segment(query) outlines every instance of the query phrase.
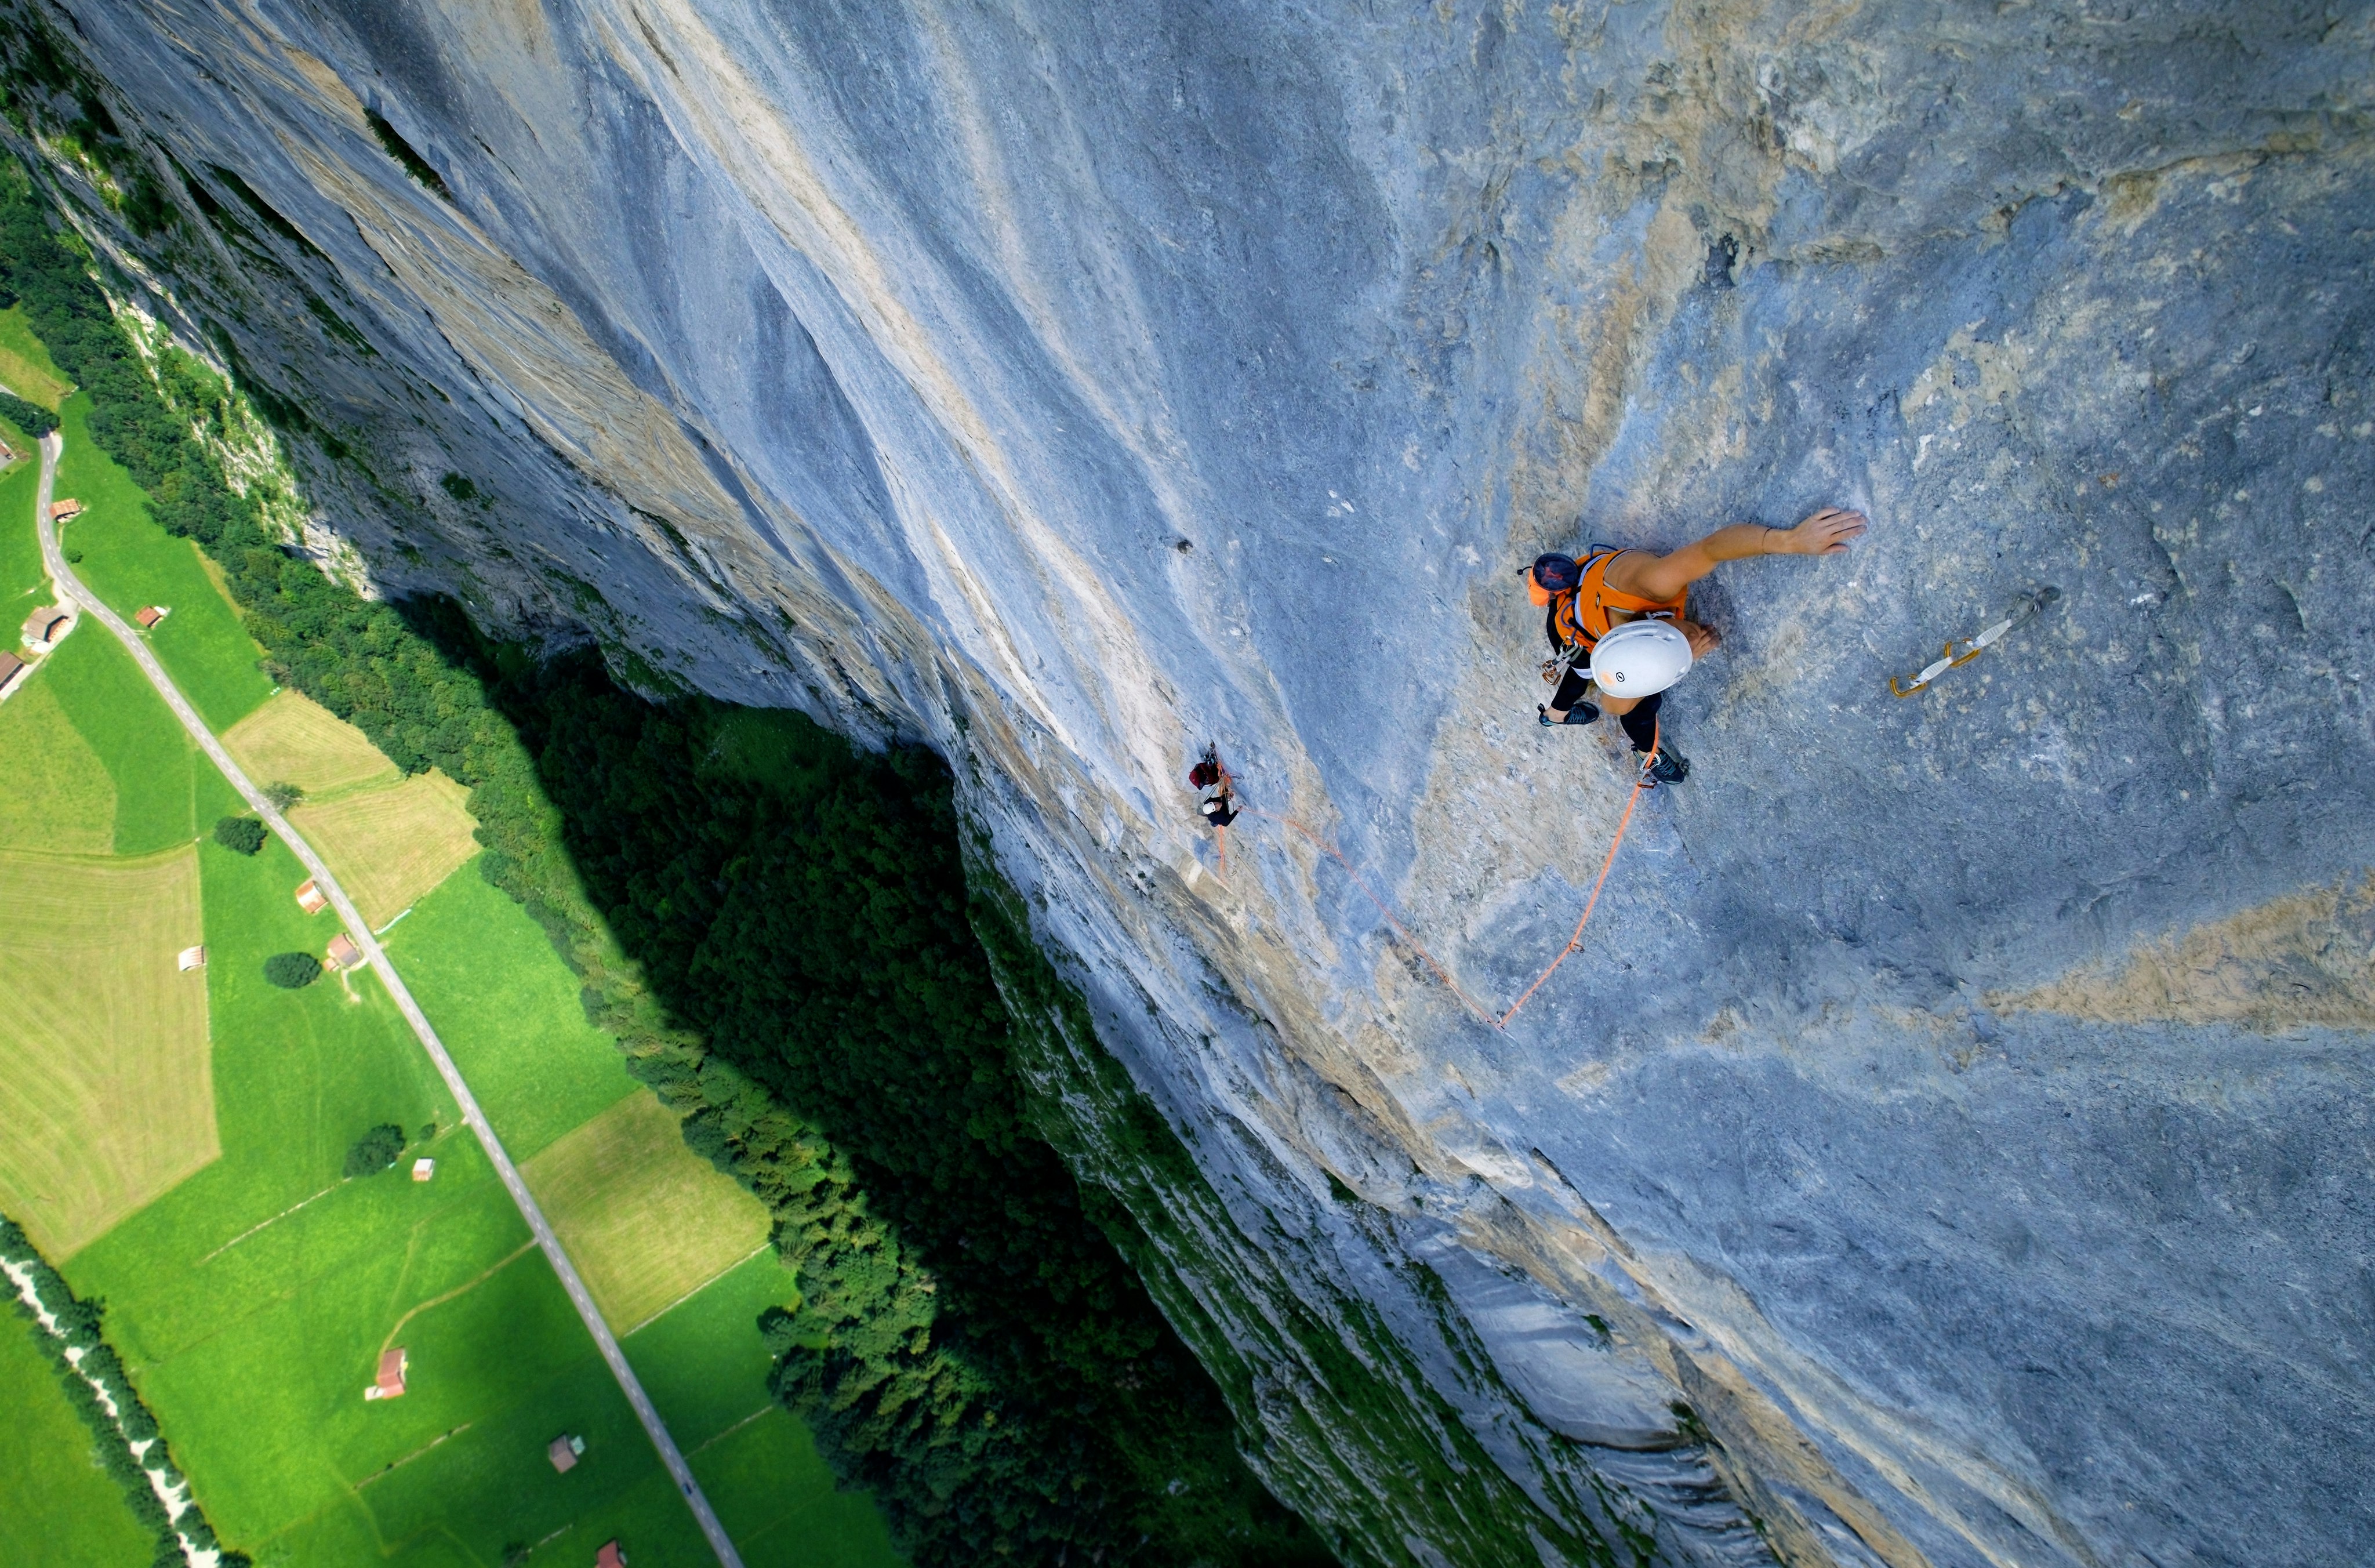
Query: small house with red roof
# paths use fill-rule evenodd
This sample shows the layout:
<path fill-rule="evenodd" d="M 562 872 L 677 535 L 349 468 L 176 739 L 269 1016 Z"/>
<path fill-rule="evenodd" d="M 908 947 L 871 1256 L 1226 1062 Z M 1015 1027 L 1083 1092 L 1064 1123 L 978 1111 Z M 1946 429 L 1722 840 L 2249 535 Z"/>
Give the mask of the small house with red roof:
<path fill-rule="evenodd" d="M 169 607 L 148 606 L 137 610 L 134 619 L 143 630 L 154 629 L 170 612 Z"/>
<path fill-rule="evenodd" d="M 615 1539 L 603 1544 L 597 1550 L 596 1561 L 597 1568 L 626 1568 L 627 1560 Z"/>
<path fill-rule="evenodd" d="M 327 906 L 327 896 L 319 889 L 316 879 L 309 878 L 295 890 L 295 898 L 303 912 L 309 914 L 319 913 Z"/>
<path fill-rule="evenodd" d="M 396 1347 L 383 1351 L 378 1361 L 376 1379 L 373 1385 L 366 1389 L 363 1397 L 367 1401 L 400 1397 L 407 1392 L 406 1378 L 409 1361 L 403 1347 Z"/>
<path fill-rule="evenodd" d="M 50 509 L 50 519 L 54 522 L 63 521 L 80 514 L 86 509 L 84 501 L 71 498 L 63 498 L 53 501 Z"/>
<path fill-rule="evenodd" d="M 330 939 L 326 949 L 326 961 L 333 969 L 345 970 L 360 966 L 364 960 L 360 950 L 346 933 L 340 932 Z"/>

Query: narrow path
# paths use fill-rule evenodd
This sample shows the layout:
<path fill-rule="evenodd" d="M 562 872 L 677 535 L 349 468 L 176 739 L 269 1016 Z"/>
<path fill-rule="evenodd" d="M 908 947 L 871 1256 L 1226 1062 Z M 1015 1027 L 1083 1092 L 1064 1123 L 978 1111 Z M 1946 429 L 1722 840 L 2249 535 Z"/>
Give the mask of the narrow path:
<path fill-rule="evenodd" d="M 335 1191 L 343 1184 L 333 1184 L 251 1228 L 197 1260 L 193 1267 L 201 1267 L 240 1244 Z"/>
<path fill-rule="evenodd" d="M 73 574 L 59 548 L 49 516 L 56 466 L 64 447 L 63 431 L 53 431 L 41 442 L 42 464 L 36 501 L 36 521 L 43 561 L 64 602 L 78 604 L 124 644 L 164 701 L 227 779 L 305 866 L 414 1031 L 480 1142 L 686 1501 L 724 1568 L 742 1568 L 741 1560 L 581 1279 L 446 1049 L 392 964 L 372 931 L 323 860 L 241 769 L 179 690 L 143 638 Z"/>
<path fill-rule="evenodd" d="M 402 1314 L 384 1338 L 380 1350 L 382 1354 L 394 1346 L 405 1325 L 420 1313 L 431 1310 L 472 1291 L 526 1254 L 536 1244 L 532 1242 L 524 1244 L 477 1276 L 438 1295 L 417 1303 Z"/>

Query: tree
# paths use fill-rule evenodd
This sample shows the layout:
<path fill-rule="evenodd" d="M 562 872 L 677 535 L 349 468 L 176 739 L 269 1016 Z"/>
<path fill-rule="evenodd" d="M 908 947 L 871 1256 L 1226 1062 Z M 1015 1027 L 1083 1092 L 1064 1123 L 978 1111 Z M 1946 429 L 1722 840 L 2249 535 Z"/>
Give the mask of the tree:
<path fill-rule="evenodd" d="M 393 1166 L 405 1147 L 405 1137 L 400 1127 L 392 1124 L 381 1124 L 368 1130 L 349 1150 L 344 1164 L 344 1176 L 356 1178 L 376 1173 Z"/>
<path fill-rule="evenodd" d="M 305 793 L 301 786 L 287 782 L 274 782 L 264 786 L 264 793 L 276 809 L 285 811 L 304 798 Z"/>
<path fill-rule="evenodd" d="M 308 952 L 285 952 L 273 955 L 265 961 L 264 977 L 275 986 L 292 990 L 303 988 L 317 980 L 323 972 L 321 962 Z"/>
<path fill-rule="evenodd" d="M 213 831 L 213 837 L 218 843 L 241 855 L 252 856 L 260 851 L 267 836 L 266 828 L 259 819 L 249 817 L 224 817 L 218 821 Z"/>
<path fill-rule="evenodd" d="M 14 424 L 27 435 L 39 439 L 56 428 L 58 423 L 57 417 L 47 409 L 8 394 L 0 393 L 0 417 Z"/>

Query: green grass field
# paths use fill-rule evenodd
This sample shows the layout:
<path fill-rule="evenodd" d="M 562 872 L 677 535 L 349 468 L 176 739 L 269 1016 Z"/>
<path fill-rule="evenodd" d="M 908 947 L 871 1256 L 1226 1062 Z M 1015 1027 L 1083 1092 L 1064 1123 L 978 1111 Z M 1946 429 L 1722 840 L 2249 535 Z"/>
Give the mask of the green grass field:
<path fill-rule="evenodd" d="M 178 970 L 175 955 L 201 938 L 195 849 L 185 846 L 138 859 L 82 859 L 0 851 L 0 1116 L 10 1130 L 0 1147 L 0 1202 L 55 1264 L 216 1157 L 218 1149 L 210 1072 L 206 975 Z"/>
<path fill-rule="evenodd" d="M 131 1514 L 119 1485 L 98 1466 L 93 1434 L 65 1400 L 56 1373 L 33 1342 L 37 1328 L 30 1320 L 0 1311 L 0 1408 L 8 1418 L 0 1421 L 0 1511 L 11 1562 L 26 1568 L 147 1568 L 154 1557 L 155 1539 Z"/>
<path fill-rule="evenodd" d="M 450 878 L 383 939 L 514 1160 L 527 1161 L 571 1130 L 642 1089 L 628 1074 L 612 1039 L 589 1026 L 578 1000 L 579 984 L 525 911 L 478 874 L 475 864 Z"/>
<path fill-rule="evenodd" d="M 224 744 L 242 770 L 257 784 L 288 783 L 301 788 L 309 798 L 319 798 L 359 785 L 396 781 L 397 770 L 358 727 L 340 719 L 295 690 L 282 690 L 235 725 L 220 734 Z"/>
<path fill-rule="evenodd" d="M 110 1301 L 110 1329 L 220 1530 L 265 1563 L 448 1562 L 490 1568 L 515 1537 L 592 1516 L 644 1543 L 638 1557 L 666 1563 L 700 1538 L 540 1254 L 520 1252 L 527 1232 L 473 1138 L 450 1129 L 432 1145 L 441 1171 L 428 1185 L 391 1175 L 342 1184 L 337 1173 L 348 1144 L 377 1121 L 455 1127 L 455 1109 L 394 1007 L 368 974 L 289 994 L 262 981 L 261 961 L 274 950 L 319 948 L 319 929 L 288 897 L 303 869 L 277 840 L 248 859 L 204 841 L 195 849 L 210 964 L 203 978 L 212 1016 L 220 1156 L 66 1261 L 77 1288 Z M 88 804 L 120 796 L 108 834 L 120 850 L 189 840 L 195 825 L 238 808 L 229 786 L 192 751 L 124 653 L 87 626 L 38 674 L 89 749 L 63 764 L 80 768 Z M 615 1491 L 555 1496 L 526 1484 L 537 1472 L 495 1438 L 506 1426 L 542 1427 L 551 1408 L 606 1439 Z M 413 1395 L 368 1406 L 359 1395 L 392 1330 L 414 1355 Z M 0 750 L 0 798 L 34 759 Z"/>
<path fill-rule="evenodd" d="M 750 1568 L 891 1568 L 901 1562 L 875 1504 L 862 1493 L 837 1492 L 807 1430 L 766 1389 L 770 1362 L 755 1323 L 766 1307 L 797 1303 L 794 1282 L 770 1248 L 738 1264 L 622 1340 L 630 1360 Z M 386 938 L 389 949 L 515 1159 L 541 1154 L 570 1132 L 650 1100 L 650 1091 L 631 1079 L 612 1041 L 585 1023 L 574 978 L 527 912 L 467 867 L 419 904 Z M 690 1159 L 679 1141 L 670 1153 Z"/>
<path fill-rule="evenodd" d="M 243 808 L 210 766 L 200 766 L 195 747 L 125 651 L 101 628 L 88 623 L 71 635 L 29 678 L 44 683 L 102 765 L 114 789 L 115 813 L 111 842 L 116 854 L 135 855 L 184 843 L 195 836 L 201 817 L 195 802 L 200 772 L 219 787 L 213 798 L 223 803 L 202 819 L 209 828 L 217 815 Z"/>
<path fill-rule="evenodd" d="M 804 1426 L 771 1397 L 765 1384 L 770 1362 L 755 1330 L 756 1318 L 766 1307 L 795 1305 L 798 1297 L 792 1279 L 770 1250 L 718 1278 L 662 1318 L 624 1340 L 626 1352 L 750 1568 L 891 1568 L 901 1562 L 879 1513 L 864 1494 L 840 1491 Z"/>
<path fill-rule="evenodd" d="M 752 1253 L 766 1241 L 770 1221 L 765 1207 L 746 1190 L 684 1145 L 679 1116 L 650 1094 L 634 1094 L 555 1142 L 522 1167 L 522 1173 L 614 1332 L 624 1333 L 649 1321 Z"/>
<path fill-rule="evenodd" d="M 0 780 L 0 849 L 18 848 L 60 854 L 106 855 L 112 847 L 116 809 L 115 785 L 99 758 L 67 714 L 45 675 L 35 671 L 0 707 L 0 757 L 32 759 L 32 765 L 7 769 Z"/>
<path fill-rule="evenodd" d="M 527 1231 L 387 996 L 367 973 L 353 977 L 354 1001 L 334 982 L 285 993 L 262 981 L 264 956 L 310 944 L 318 932 L 287 895 L 303 873 L 277 840 L 253 859 L 201 843 L 222 1158 L 78 1254 L 67 1269 L 77 1289 L 109 1298 L 111 1329 L 225 1537 L 267 1563 L 450 1561 L 491 1565 L 514 1536 L 531 1543 L 570 1516 L 571 1498 L 538 1484 L 544 1432 L 523 1464 L 513 1437 L 561 1419 L 606 1432 L 618 1488 L 632 1491 L 658 1464 L 540 1254 L 525 1251 Z M 431 1119 L 446 1129 L 429 1149 L 440 1163 L 435 1180 L 415 1185 L 399 1173 L 342 1183 L 337 1171 L 349 1142 L 382 1120 L 414 1130 Z M 662 1562 L 669 1541 L 699 1539 L 679 1499 L 663 1485 L 632 1526 Z M 412 1355 L 411 1392 L 400 1401 L 361 1400 L 380 1349 L 402 1343 Z M 331 1540 L 368 1543 L 364 1556 L 330 1552 Z"/>
<path fill-rule="evenodd" d="M 38 462 L 30 460 L 11 466 L 0 478 L 0 651 L 19 652 L 19 632 L 24 618 L 46 600 L 46 574 L 42 567 L 31 519 L 38 490 Z"/>
<path fill-rule="evenodd" d="M 0 312 L 0 380 L 26 400 L 55 410 L 60 399 L 72 384 L 58 370 L 45 348 L 32 331 L 19 304 Z"/>
<path fill-rule="evenodd" d="M 274 683 L 256 667 L 261 654 L 209 577 L 194 543 L 171 536 L 150 518 L 147 499 L 129 475 L 88 437 L 89 397 L 77 394 L 61 410 L 66 443 L 54 493 L 81 500 L 89 510 L 64 525 L 62 543 L 83 552 L 75 570 L 90 590 L 128 619 L 142 606 L 165 605 L 172 612 L 148 637 L 175 682 L 218 732 L 234 724 L 269 698 Z"/>
<path fill-rule="evenodd" d="M 757 1317 L 770 1306 L 794 1307 L 799 1299 L 794 1278 L 771 1249 L 737 1265 L 662 1317 L 624 1338 L 621 1343 L 651 1397 L 688 1455 L 698 1451 L 774 1403 L 765 1385 L 771 1363 L 755 1328 Z"/>
<path fill-rule="evenodd" d="M 63 1266 L 78 1292 L 108 1301 L 108 1329 L 227 1544 L 253 1552 L 261 1568 L 494 1568 L 523 1548 L 529 1564 L 581 1565 L 615 1536 L 639 1568 L 706 1565 L 709 1550 L 478 1143 L 379 983 L 368 972 L 288 993 L 265 983 L 261 964 L 274 951 L 319 949 L 325 929 L 289 896 L 305 873 L 283 843 L 244 858 L 201 837 L 194 851 L 201 895 L 218 1156 L 90 1242 Z M 474 876 L 448 877 L 395 932 L 394 952 L 517 1152 L 542 1152 L 634 1095 L 643 1123 L 669 1119 L 582 1016 L 575 982 L 527 914 Z M 692 1426 L 681 1438 L 724 1517 L 760 1544 L 752 1563 L 893 1563 L 871 1502 L 832 1492 L 803 1428 L 767 1401 L 756 1314 L 789 1284 L 768 1253 L 711 1282 L 636 1335 L 632 1353 Z M 18 716 L 0 709 L 0 839 L 77 818 L 86 849 L 137 856 L 185 844 L 240 804 L 110 637 L 87 624 L 36 675 L 47 696 Z M 81 399 L 69 399 L 67 493 L 93 504 L 69 529 L 87 582 L 123 612 L 159 601 L 175 609 L 152 638 L 160 658 L 218 730 L 257 710 L 270 693 L 251 644 L 189 547 L 154 526 L 128 478 L 87 442 Z M 376 1123 L 434 1126 L 435 1180 L 338 1175 L 349 1143 Z M 383 1347 L 408 1351 L 410 1392 L 396 1401 L 360 1398 Z M 0 568 L 31 532 L 30 494 L 0 519 Z M 565 1431 L 587 1438 L 586 1457 L 565 1477 L 550 1469 L 544 1445 Z M 673 1182 L 686 1173 L 681 1142 L 650 1138 L 647 1164 Z M 0 1517 L 15 1490 L 45 1484 L 22 1464 L 0 1469 Z"/>

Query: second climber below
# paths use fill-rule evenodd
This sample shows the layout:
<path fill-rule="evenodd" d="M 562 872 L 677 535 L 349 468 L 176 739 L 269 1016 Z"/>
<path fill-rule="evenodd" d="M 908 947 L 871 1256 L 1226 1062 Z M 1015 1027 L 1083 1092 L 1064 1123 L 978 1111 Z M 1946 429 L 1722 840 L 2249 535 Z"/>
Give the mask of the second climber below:
<path fill-rule="evenodd" d="M 1557 680 L 1552 701 L 1537 710 L 1542 725 L 1589 725 L 1605 712 L 1618 718 L 1636 752 L 1644 755 L 1646 782 L 1673 784 L 1688 776 L 1689 763 L 1658 730 L 1661 694 L 1720 642 L 1714 631 L 1684 618 L 1688 587 L 1726 561 L 1776 554 L 1833 555 L 1844 553 L 1867 525 L 1861 513 L 1825 507 L 1789 530 L 1744 524 L 1727 526 L 1666 555 L 1598 546 L 1583 560 L 1546 552 L 1523 572 L 1532 603 L 1546 609 L 1545 631 L 1554 656 L 1543 666 L 1545 678 Z"/>

